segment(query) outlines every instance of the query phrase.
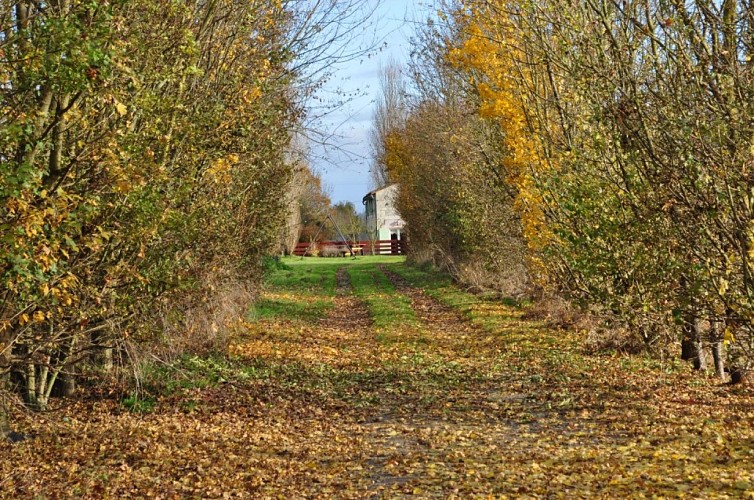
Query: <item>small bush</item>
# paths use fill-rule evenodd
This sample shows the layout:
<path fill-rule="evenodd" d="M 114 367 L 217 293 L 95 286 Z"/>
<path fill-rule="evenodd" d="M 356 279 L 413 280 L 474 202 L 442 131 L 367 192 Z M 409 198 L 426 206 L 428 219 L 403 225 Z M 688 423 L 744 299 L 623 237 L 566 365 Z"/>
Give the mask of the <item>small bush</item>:
<path fill-rule="evenodd" d="M 279 256 L 264 256 L 261 262 L 263 271 L 265 274 L 270 273 L 275 271 L 286 270 L 292 269 L 282 261 Z"/>
<path fill-rule="evenodd" d="M 547 294 L 536 299 L 528 309 L 523 318 L 529 320 L 542 321 L 548 326 L 553 328 L 568 329 L 578 328 L 580 329 L 591 330 L 593 326 L 590 319 L 587 314 L 579 310 L 570 304 L 564 299 L 556 295 Z"/>
<path fill-rule="evenodd" d="M 156 398 L 149 396 L 142 396 L 137 393 L 131 393 L 130 395 L 122 400 L 121 404 L 132 413 L 141 413 L 139 414 L 149 413 L 153 411 L 156 405 Z"/>
<path fill-rule="evenodd" d="M 341 252 L 341 251 L 337 246 L 331 245 L 327 245 L 322 248 L 320 256 L 325 257 L 335 257 L 340 256 Z"/>
<path fill-rule="evenodd" d="M 166 389 L 171 390 L 164 382 L 174 376 L 169 373 L 174 368 L 185 371 L 185 367 L 180 369 L 180 360 L 195 357 L 206 357 L 216 353 L 227 353 L 230 342 L 244 327 L 244 320 L 255 295 L 253 286 L 215 268 L 203 278 L 204 293 L 199 296 L 188 294 L 182 303 L 174 297 L 155 305 L 162 308 L 159 315 L 155 317 L 156 331 L 153 336 L 142 340 L 125 342 L 122 350 L 126 358 L 122 366 L 130 366 L 129 370 L 118 370 L 118 374 L 124 378 L 124 383 L 148 388 L 152 392 L 159 393 Z M 126 405 L 143 405 L 126 401 Z"/>

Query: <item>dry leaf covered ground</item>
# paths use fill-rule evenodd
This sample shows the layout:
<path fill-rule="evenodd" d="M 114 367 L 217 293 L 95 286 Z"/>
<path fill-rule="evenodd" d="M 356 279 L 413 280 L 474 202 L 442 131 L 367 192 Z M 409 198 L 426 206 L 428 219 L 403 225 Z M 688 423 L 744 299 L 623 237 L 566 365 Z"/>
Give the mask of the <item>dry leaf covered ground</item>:
<path fill-rule="evenodd" d="M 691 373 L 681 363 L 609 353 L 586 355 L 577 336 L 522 319 L 523 307 L 461 292 L 441 278 L 406 267 L 396 258 L 292 260 L 271 276 L 267 290 L 229 351 L 209 358 L 186 358 L 152 376 L 169 378 L 152 400 L 127 404 L 117 399 L 77 400 L 48 415 L 19 414 L 16 426 L 35 438 L 0 446 L 0 489 L 4 497 L 148 497 L 361 498 L 402 497 L 676 497 L 713 498 L 754 496 L 754 401 L 750 389 L 725 386 Z"/>

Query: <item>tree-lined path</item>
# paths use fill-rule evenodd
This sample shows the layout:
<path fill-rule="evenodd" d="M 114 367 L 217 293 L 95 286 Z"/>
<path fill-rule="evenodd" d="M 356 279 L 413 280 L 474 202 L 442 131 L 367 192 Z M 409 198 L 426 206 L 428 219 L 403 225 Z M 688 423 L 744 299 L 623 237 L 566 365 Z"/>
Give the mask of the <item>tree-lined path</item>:
<path fill-rule="evenodd" d="M 49 416 L 17 415 L 19 424 L 34 437 L 0 448 L 0 489 L 4 497 L 252 497 L 261 498 L 336 497 L 344 498 L 509 496 L 598 497 L 655 496 L 736 497 L 754 494 L 754 413 L 750 389 L 720 385 L 713 379 L 688 377 L 688 367 L 674 361 L 586 350 L 583 336 L 550 328 L 513 301 L 464 293 L 444 278 L 405 266 L 399 258 L 285 260 L 268 278 L 266 289 L 225 351 L 205 357 L 186 357 L 142 375 L 144 389 L 140 399 L 121 399 L 117 393 L 103 399 L 70 401 Z"/>

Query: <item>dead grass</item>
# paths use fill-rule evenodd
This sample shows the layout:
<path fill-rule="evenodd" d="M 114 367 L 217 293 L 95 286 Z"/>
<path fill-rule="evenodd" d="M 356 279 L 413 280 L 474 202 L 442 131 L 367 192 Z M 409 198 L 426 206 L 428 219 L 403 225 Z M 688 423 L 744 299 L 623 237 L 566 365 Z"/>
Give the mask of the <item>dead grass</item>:
<path fill-rule="evenodd" d="M 626 354 L 637 355 L 647 350 L 647 346 L 641 342 L 639 338 L 626 327 L 594 324 L 586 331 L 586 335 L 583 343 L 583 347 L 586 354 L 596 354 L 604 352 L 613 352 L 621 354 Z"/>
<path fill-rule="evenodd" d="M 585 353 L 592 354 L 607 352 L 612 352 L 624 354 L 636 354 L 646 351 L 646 346 L 635 333 L 628 328 L 609 318 L 591 311 L 584 311 L 571 304 L 562 297 L 552 294 L 544 294 L 533 302 L 527 309 L 522 320 L 542 322 L 547 328 L 578 332 L 583 339 L 583 349 Z"/>
<path fill-rule="evenodd" d="M 210 285 L 209 293 L 201 300 L 186 309 L 182 321 L 167 327 L 163 339 L 163 347 L 170 358 L 187 353 L 198 354 L 226 351 L 231 339 L 236 336 L 255 294 L 250 285 L 237 281 L 229 280 Z"/>
<path fill-rule="evenodd" d="M 472 259 L 457 266 L 454 270 L 453 274 L 457 281 L 474 293 L 492 290 L 505 297 L 521 297 L 527 295 L 530 288 L 530 280 L 524 264 L 511 262 L 504 265 L 490 267 L 490 265 L 477 259 Z"/>
<path fill-rule="evenodd" d="M 560 296 L 548 293 L 536 298 L 526 312 L 523 319 L 543 322 L 547 327 L 562 329 L 583 329 L 590 330 L 593 326 L 593 318 L 582 312 Z"/>

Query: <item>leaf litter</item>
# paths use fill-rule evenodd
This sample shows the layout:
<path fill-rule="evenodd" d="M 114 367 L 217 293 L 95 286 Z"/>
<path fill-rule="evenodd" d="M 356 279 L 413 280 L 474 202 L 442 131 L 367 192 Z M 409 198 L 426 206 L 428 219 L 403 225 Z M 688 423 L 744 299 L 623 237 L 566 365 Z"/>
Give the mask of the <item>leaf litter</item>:
<path fill-rule="evenodd" d="M 338 291 L 324 317 L 315 321 L 271 318 L 251 324 L 228 352 L 238 369 L 237 375 L 212 386 L 188 388 L 159 397 L 152 413 L 131 414 L 114 400 L 77 401 L 50 415 L 19 414 L 18 426 L 36 438 L 0 447 L 0 489 L 3 497 L 137 497 L 374 498 L 404 496 L 456 498 L 481 497 L 692 497 L 717 498 L 754 496 L 754 406 L 750 389 L 722 386 L 702 376 L 691 375 L 680 363 L 611 354 L 584 355 L 578 335 L 523 321 L 521 308 L 469 296 L 462 307 L 448 307 L 441 290 L 429 292 L 413 285 L 394 267 L 381 269 L 396 289 L 382 292 L 407 296 L 418 323 L 376 333 L 370 308 L 354 294 L 345 271 L 337 272 Z"/>

